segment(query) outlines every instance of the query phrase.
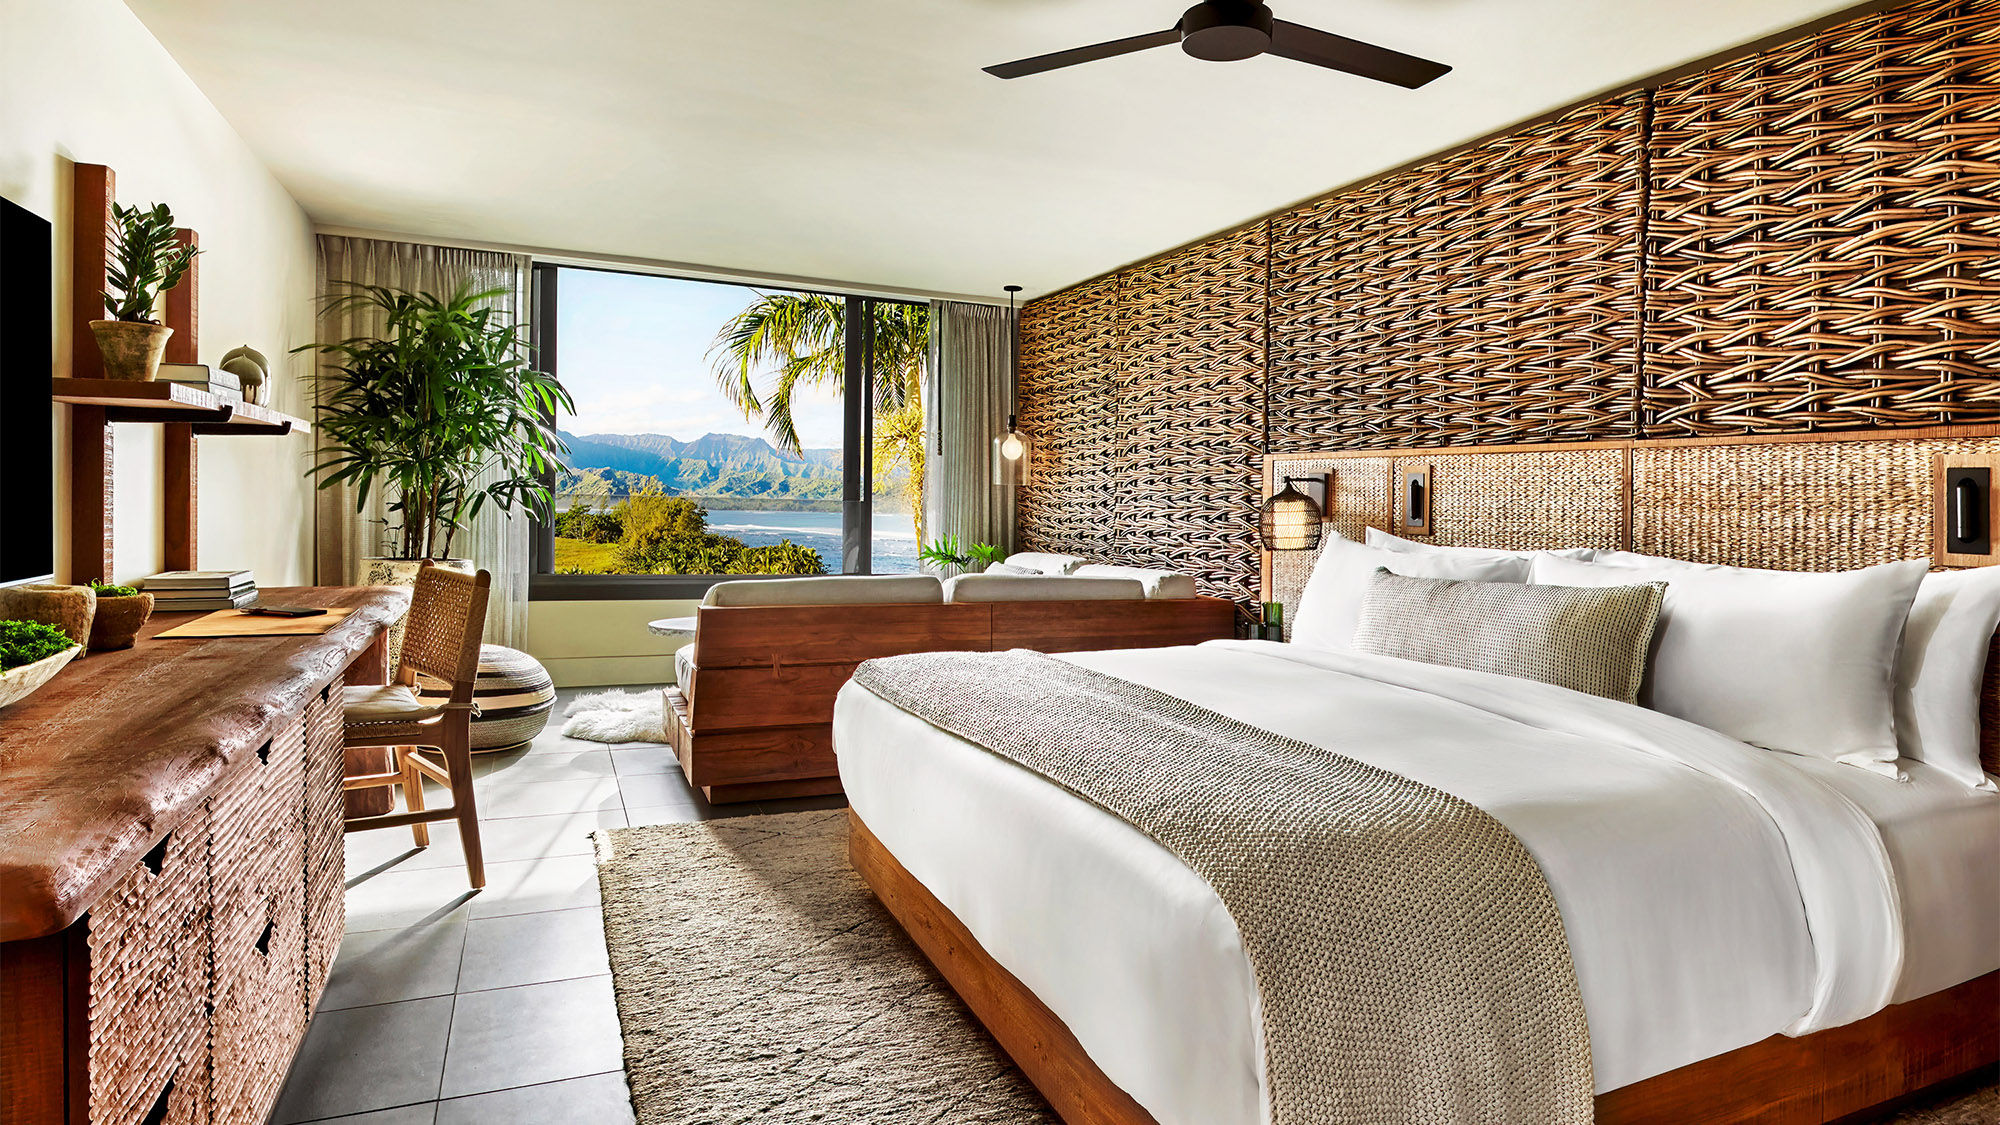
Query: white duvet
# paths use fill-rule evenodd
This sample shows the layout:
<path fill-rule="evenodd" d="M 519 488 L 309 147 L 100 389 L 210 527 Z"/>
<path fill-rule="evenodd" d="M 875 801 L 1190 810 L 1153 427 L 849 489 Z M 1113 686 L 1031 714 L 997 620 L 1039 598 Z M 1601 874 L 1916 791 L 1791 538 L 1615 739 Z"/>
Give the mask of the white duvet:
<path fill-rule="evenodd" d="M 1906 946 L 1896 876 L 1876 821 L 1838 788 L 1776 755 L 1665 715 L 1532 682 L 1384 658 L 1254 642 L 1216 642 L 1196 647 L 1073 654 L 1065 659 L 1190 700 L 1238 720 L 1360 759 L 1462 797 L 1498 818 L 1541 865 L 1561 910 L 1590 1026 L 1597 1090 L 1611 1089 L 1783 1032 L 1798 1034 L 1866 1017 L 1896 994 Z M 1165 1125 L 1250 1125 L 1267 1120 L 1257 991 L 1233 921 L 1207 884 L 1134 828 L 1018 766 L 972 746 L 849 683 L 836 704 L 833 739 L 850 804 L 900 862 L 964 923 L 985 948 L 1062 1018 L 1100 1068 Z M 1984 934 L 1959 956 L 1986 957 Z"/>

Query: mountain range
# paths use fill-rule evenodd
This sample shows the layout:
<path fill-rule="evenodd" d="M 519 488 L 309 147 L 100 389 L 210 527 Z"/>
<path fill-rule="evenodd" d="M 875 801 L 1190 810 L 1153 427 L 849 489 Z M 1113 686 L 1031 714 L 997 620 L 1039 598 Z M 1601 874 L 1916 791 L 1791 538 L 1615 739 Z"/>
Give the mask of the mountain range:
<path fill-rule="evenodd" d="M 843 460 L 839 449 L 805 449 L 799 457 L 782 453 L 761 436 L 710 433 L 690 442 L 659 434 L 609 434 L 577 435 L 562 431 L 573 472 L 563 474 L 558 486 L 559 504 L 587 503 L 600 508 L 628 496 L 653 480 L 670 494 L 816 507 L 839 503 Z"/>

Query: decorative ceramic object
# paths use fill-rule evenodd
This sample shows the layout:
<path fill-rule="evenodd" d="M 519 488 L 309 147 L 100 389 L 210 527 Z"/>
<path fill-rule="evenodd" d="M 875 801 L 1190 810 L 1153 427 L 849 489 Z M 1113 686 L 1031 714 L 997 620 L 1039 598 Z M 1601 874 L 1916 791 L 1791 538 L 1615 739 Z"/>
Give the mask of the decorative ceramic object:
<path fill-rule="evenodd" d="M 550 675 L 538 661 L 523 652 L 499 645 L 483 644 L 473 700 L 479 709 L 470 722 L 470 748 L 476 752 L 494 752 L 524 747 L 546 727 L 557 694 Z M 419 696 L 428 703 L 441 704 L 449 701 L 449 689 L 444 683 L 423 678 L 419 682 Z"/>
<path fill-rule="evenodd" d="M 267 358 L 261 353 L 246 344 L 233 349 L 225 355 L 218 365 L 219 369 L 237 377 L 245 401 L 254 404 L 264 404 L 267 391 L 267 382 L 269 375 L 269 364 Z"/>
<path fill-rule="evenodd" d="M 42 583 L 0 588 L 0 619 L 33 621 L 56 626 L 80 646 L 90 641 L 98 598 L 91 587 Z"/>
<path fill-rule="evenodd" d="M 370 557 L 363 559 L 363 575 L 361 584 L 412 587 L 424 560 Z M 388 669 L 392 677 L 399 667 L 405 622 L 401 617 L 390 628 L 387 640 Z M 436 560 L 436 565 L 465 573 L 472 573 L 475 569 L 469 560 L 461 559 Z"/>
<path fill-rule="evenodd" d="M 159 324 L 109 320 L 93 320 L 89 324 L 104 362 L 104 377 L 116 380 L 150 381 L 156 378 L 169 337 L 173 334 L 173 329 Z"/>
<path fill-rule="evenodd" d="M 97 596 L 95 614 L 90 629 L 88 646 L 91 651 L 104 651 L 128 648 L 133 644 L 137 633 L 149 618 L 155 606 L 154 594 L 143 592 L 127 596 Z"/>
<path fill-rule="evenodd" d="M 23 699 L 48 682 L 59 671 L 85 650 L 79 645 L 31 663 L 0 671 L 0 708 Z"/>

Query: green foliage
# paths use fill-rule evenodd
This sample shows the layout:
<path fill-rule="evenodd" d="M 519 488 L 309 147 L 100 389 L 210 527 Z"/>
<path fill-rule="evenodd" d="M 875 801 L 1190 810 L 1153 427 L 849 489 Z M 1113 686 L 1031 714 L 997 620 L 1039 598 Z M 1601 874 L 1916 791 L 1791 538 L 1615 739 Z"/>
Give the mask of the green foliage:
<path fill-rule="evenodd" d="M 89 585 L 99 598 L 124 597 L 132 597 L 136 596 L 141 592 L 136 588 L 128 586 L 102 583 L 96 580 L 91 580 Z"/>
<path fill-rule="evenodd" d="M 785 541 L 773 546 L 749 547 L 738 539 L 708 532 L 706 509 L 690 498 L 666 494 L 656 483 L 605 512 L 567 511 L 555 517 L 558 573 L 687 574 L 822 574 L 825 566 L 816 551 Z"/>
<path fill-rule="evenodd" d="M 178 285 L 190 267 L 198 249 L 178 243 L 174 216 L 166 204 L 159 204 L 149 208 L 121 206 L 114 201 L 106 275 L 109 289 L 100 293 L 111 320 L 154 324 L 153 313 L 160 295 Z"/>
<path fill-rule="evenodd" d="M 74 643 L 59 627 L 38 622 L 9 620 L 0 622 L 0 671 L 36 662 L 72 647 Z"/>
<path fill-rule="evenodd" d="M 447 297 L 377 286 L 356 286 L 333 300 L 329 309 L 376 316 L 384 326 L 379 335 L 299 348 L 322 352 L 320 424 L 325 443 L 312 470 L 322 488 L 351 484 L 360 510 L 378 485 L 390 493 L 390 554 L 405 559 L 450 557 L 454 535 L 489 504 L 508 512 L 518 504 L 544 522 L 551 518 L 552 496 L 547 480 L 565 469 L 565 447 L 552 422 L 559 410 L 574 410 L 571 398 L 560 382 L 528 365 L 522 326 L 505 319 L 491 304 L 504 290 L 474 292 L 467 283 Z"/>
<path fill-rule="evenodd" d="M 953 567 L 970 567 L 976 562 L 983 566 L 1001 561 L 1006 554 L 1002 548 L 987 543 L 972 543 L 961 548 L 958 538 L 952 534 L 947 534 L 930 543 L 921 546 L 918 553 L 919 560 L 940 568 Z"/>
<path fill-rule="evenodd" d="M 709 352 L 720 387 L 747 419 L 761 418 L 775 446 L 796 456 L 802 450 L 792 411 L 793 396 L 804 387 L 844 388 L 845 368 L 845 299 L 813 293 L 763 293 L 720 330 Z M 908 468 L 909 499 L 922 540 L 924 463 L 921 391 L 929 354 L 929 307 L 880 300 L 872 304 L 871 343 L 876 421 L 874 452 L 879 477 L 900 465 Z M 776 369 L 769 386 L 759 390 L 756 376 L 767 367 Z"/>
<path fill-rule="evenodd" d="M 552 524 L 555 537 L 573 539 L 594 544 L 607 544 L 619 541 L 623 536 L 623 511 L 594 512 L 586 505 L 568 509 L 556 515 Z"/>

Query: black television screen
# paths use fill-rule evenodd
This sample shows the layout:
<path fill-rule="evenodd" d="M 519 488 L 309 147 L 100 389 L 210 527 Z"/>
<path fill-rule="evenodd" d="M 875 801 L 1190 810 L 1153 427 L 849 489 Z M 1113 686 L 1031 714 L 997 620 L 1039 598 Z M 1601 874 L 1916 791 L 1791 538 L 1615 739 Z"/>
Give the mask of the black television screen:
<path fill-rule="evenodd" d="M 53 352 L 53 234 L 50 222 L 0 197 L 0 483 L 0 586 L 52 577 L 54 569 L 54 485 L 51 388 Z"/>

